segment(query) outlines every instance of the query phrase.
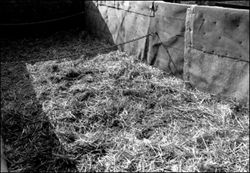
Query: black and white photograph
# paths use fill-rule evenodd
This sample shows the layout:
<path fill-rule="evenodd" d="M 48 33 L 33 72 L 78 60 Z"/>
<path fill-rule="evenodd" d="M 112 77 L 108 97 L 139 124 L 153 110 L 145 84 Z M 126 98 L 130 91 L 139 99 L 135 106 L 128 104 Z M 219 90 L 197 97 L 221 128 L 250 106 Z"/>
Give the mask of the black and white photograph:
<path fill-rule="evenodd" d="M 249 162 L 249 0 L 224 1 L 218 0 L 208 1 L 202 0 L 192 1 L 170 0 L 125 1 L 73 0 L 0 0 L 0 21 L 1 99 L 1 173 L 50 172 L 58 173 L 65 172 L 201 172 L 250 172 Z"/>

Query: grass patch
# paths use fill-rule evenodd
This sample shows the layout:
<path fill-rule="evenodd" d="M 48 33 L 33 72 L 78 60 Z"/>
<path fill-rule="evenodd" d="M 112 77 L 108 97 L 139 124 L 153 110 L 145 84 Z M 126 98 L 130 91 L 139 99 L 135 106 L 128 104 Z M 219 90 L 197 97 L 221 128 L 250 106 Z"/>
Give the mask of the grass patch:
<path fill-rule="evenodd" d="M 5 87 L 1 88 L 2 116 L 2 135 L 6 145 L 5 153 L 8 160 L 10 171 L 25 171 L 29 170 L 48 171 L 68 171 L 75 172 L 94 171 L 98 172 L 102 171 L 139 171 L 148 172 L 159 171 L 238 172 L 249 172 L 249 109 L 239 104 L 234 100 L 220 97 L 187 88 L 182 80 L 169 76 L 162 71 L 142 63 L 135 58 L 119 51 L 113 51 L 108 53 L 101 53 L 88 60 L 79 59 L 69 60 L 65 59 L 23 64 L 22 73 L 18 71 L 21 64 L 5 66 L 1 74 Z M 64 48 L 64 53 L 60 52 L 54 55 L 64 57 L 72 52 L 79 58 L 81 53 L 72 48 L 72 44 L 82 46 L 78 39 L 73 38 L 73 42 L 69 43 L 57 41 L 57 37 L 48 39 L 58 44 L 65 44 L 57 49 L 51 44 L 48 48 L 57 50 Z M 44 47 L 44 42 L 34 46 L 38 49 Z M 27 55 L 31 54 L 23 44 L 22 50 L 27 50 Z M 89 47 L 98 44 L 93 40 Z M 5 48 L 6 57 L 11 53 Z M 51 55 L 42 51 L 38 54 Z M 81 51 L 87 51 L 86 45 Z M 14 85 L 11 79 L 17 81 Z M 104 44 L 99 41 L 99 45 Z"/>

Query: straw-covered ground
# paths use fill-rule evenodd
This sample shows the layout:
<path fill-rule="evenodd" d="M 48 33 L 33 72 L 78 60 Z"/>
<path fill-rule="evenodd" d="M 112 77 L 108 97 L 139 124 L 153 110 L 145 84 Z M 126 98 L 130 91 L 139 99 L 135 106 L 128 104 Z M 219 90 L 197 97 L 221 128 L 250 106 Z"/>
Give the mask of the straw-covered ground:
<path fill-rule="evenodd" d="M 186 88 L 182 80 L 172 77 L 165 73 L 119 51 L 113 51 L 106 53 L 93 52 L 94 56 L 90 58 L 86 52 L 94 47 L 107 46 L 107 43 L 76 33 L 64 33 L 44 39 L 30 39 L 7 42 L 1 49 L 1 59 L 7 61 L 11 59 L 21 60 L 37 57 L 61 58 L 61 60 L 51 60 L 32 63 L 1 63 L 1 132 L 5 146 L 5 153 L 10 171 L 51 171 L 55 172 L 114 171 L 139 171 L 148 172 L 159 171 L 238 172 L 249 172 L 249 109 L 232 100 Z M 65 59 L 72 56 L 75 60 Z"/>

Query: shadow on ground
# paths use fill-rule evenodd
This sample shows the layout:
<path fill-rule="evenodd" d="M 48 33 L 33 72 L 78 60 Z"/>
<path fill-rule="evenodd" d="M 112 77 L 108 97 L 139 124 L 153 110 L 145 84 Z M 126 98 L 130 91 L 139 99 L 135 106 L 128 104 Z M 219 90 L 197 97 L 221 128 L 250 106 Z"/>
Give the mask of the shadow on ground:
<path fill-rule="evenodd" d="M 42 107 L 36 99 L 36 95 L 31 83 L 28 72 L 26 70 L 26 64 L 21 63 L 11 65 L 7 64 L 1 65 L 1 104 L 2 124 L 1 128 L 5 151 L 9 171 L 58 171 L 69 171 L 76 170 L 74 162 L 66 157 L 60 157 L 60 155 L 65 155 L 64 151 L 61 146 L 57 138 L 53 132 L 52 127 L 42 110 Z"/>
<path fill-rule="evenodd" d="M 48 60 L 59 60 L 64 59 L 71 60 L 80 58 L 84 59 L 88 59 L 102 53 L 107 53 L 116 49 L 115 47 L 111 49 L 105 49 L 113 44 L 112 39 L 100 40 L 94 37 L 99 35 L 90 36 L 83 28 L 86 27 L 84 23 L 84 17 L 80 15 L 73 20 L 65 21 L 60 21 L 53 23 L 22 26 L 1 26 L 0 45 L 1 71 L 1 135 L 3 139 L 4 146 L 4 151 L 9 171 L 13 171 L 24 172 L 28 171 L 41 172 L 77 172 L 76 163 L 78 160 L 64 150 L 62 145 L 53 130 L 53 127 L 43 110 L 32 84 L 31 76 L 27 70 L 27 65 L 37 63 L 42 63 Z M 100 21 L 106 24 L 99 13 Z M 112 38 L 111 34 L 107 34 L 106 37 Z M 88 27 L 84 29 L 91 31 Z"/>
<path fill-rule="evenodd" d="M 70 59 L 84 58 L 91 58 L 98 54 L 104 52 L 97 49 L 101 47 L 109 46 L 109 44 L 100 42 L 98 39 L 91 37 L 80 29 L 76 30 L 64 31 L 45 38 L 27 38 L 7 40 L 1 40 L 1 51 L 0 55 L 1 61 L 1 124 L 1 133 L 4 144 L 4 151 L 9 171 L 14 171 L 23 172 L 30 171 L 73 172 L 77 172 L 76 166 L 77 162 L 76 158 L 73 158 L 71 154 L 64 150 L 62 145 L 53 130 L 53 127 L 43 111 L 42 106 L 38 99 L 33 87 L 31 76 L 27 70 L 27 64 L 43 63 L 40 59 L 47 58 L 50 60 Z M 105 49 L 105 52 L 110 51 Z"/>

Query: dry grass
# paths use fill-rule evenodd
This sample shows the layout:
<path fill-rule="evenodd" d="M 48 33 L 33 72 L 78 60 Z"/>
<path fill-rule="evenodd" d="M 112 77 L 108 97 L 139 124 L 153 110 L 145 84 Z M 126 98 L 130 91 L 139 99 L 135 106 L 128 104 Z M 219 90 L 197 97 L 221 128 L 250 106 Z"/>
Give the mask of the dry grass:
<path fill-rule="evenodd" d="M 78 59 L 72 60 L 53 60 L 31 64 L 27 63 L 22 65 L 22 73 L 19 65 L 8 65 L 2 70 L 1 79 L 5 87 L 1 87 L 2 135 L 6 145 L 6 155 L 11 171 L 25 171 L 29 170 L 46 171 L 70 171 L 74 172 L 97 171 L 123 172 L 132 171 L 154 172 L 159 171 L 238 172 L 249 172 L 249 110 L 235 101 L 194 90 L 187 89 L 183 81 L 170 76 L 159 70 L 142 63 L 135 58 L 118 51 L 99 54 L 89 60 Z M 76 38 L 72 42 L 68 41 L 65 45 L 57 47 L 53 44 L 40 52 L 50 56 L 46 51 L 56 50 L 55 56 L 61 56 L 65 57 L 69 54 L 79 57 L 88 47 Z M 92 41 L 89 37 L 88 43 L 91 48 L 96 44 L 105 45 L 104 43 Z M 21 48 L 29 55 L 33 55 L 24 44 Z M 43 41 L 33 47 L 38 49 L 44 46 Z M 2 55 L 10 55 L 7 47 Z M 74 45 L 79 48 L 82 52 L 73 49 Z M 15 54 L 20 54 L 21 49 L 16 49 Z M 11 83 L 10 78 L 19 82 Z M 53 36 L 50 40 L 56 42 Z"/>

